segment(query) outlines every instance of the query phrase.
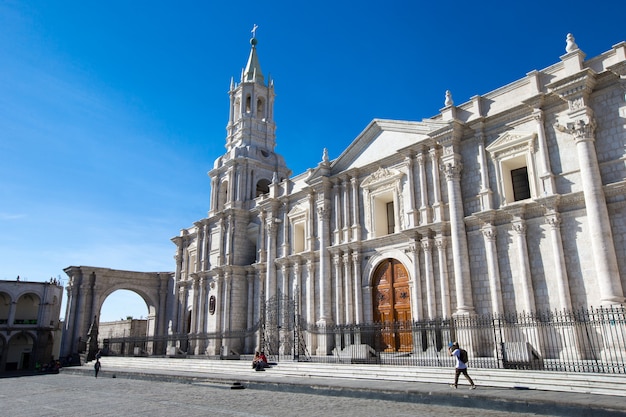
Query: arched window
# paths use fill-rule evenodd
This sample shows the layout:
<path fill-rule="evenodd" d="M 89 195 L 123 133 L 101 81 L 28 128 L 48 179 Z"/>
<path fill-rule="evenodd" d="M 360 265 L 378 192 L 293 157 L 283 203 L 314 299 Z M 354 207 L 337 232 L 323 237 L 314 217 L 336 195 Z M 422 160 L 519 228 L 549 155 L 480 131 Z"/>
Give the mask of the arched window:
<path fill-rule="evenodd" d="M 257 118 L 264 118 L 264 112 L 265 108 L 264 104 L 264 100 L 262 97 L 257 99 L 256 108 Z"/>
<path fill-rule="evenodd" d="M 267 194 L 269 193 L 269 189 L 270 181 L 266 179 L 262 179 L 257 182 L 256 191 L 256 197 L 259 197 L 260 195 Z"/>

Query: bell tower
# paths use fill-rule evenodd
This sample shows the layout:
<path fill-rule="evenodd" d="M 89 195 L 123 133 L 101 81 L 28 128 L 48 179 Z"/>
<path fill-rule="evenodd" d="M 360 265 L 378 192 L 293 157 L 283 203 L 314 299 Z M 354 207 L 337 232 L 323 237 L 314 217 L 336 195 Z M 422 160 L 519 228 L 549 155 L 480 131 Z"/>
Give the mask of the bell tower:
<path fill-rule="evenodd" d="M 216 160 L 213 168 L 209 173 L 212 189 L 209 217 L 223 210 L 231 208 L 249 209 L 252 205 L 252 200 L 263 194 L 268 193 L 270 184 L 275 181 L 281 181 L 289 177 L 291 172 L 287 167 L 283 157 L 275 153 L 276 139 L 275 132 L 276 128 L 273 116 L 273 109 L 275 96 L 273 80 L 268 77 L 267 83 L 262 72 L 257 53 L 256 24 L 252 31 L 251 48 L 246 66 L 242 70 L 239 84 L 231 80 L 229 93 L 230 105 L 226 142 L 226 153 Z"/>

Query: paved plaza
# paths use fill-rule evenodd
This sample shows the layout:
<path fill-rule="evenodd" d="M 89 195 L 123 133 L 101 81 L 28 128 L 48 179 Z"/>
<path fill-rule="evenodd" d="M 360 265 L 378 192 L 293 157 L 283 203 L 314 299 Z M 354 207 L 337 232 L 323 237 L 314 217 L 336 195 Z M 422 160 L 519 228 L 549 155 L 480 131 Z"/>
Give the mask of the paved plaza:
<path fill-rule="evenodd" d="M 0 406 L 1 414 L 8 417 L 133 416 L 169 417 L 174 416 L 274 417 L 299 416 L 357 416 L 361 417 L 374 416 L 448 416 L 463 417 L 476 416 L 493 417 L 507 415 L 523 417 L 538 415 L 523 413 L 507 413 L 502 411 L 389 401 L 385 400 L 259 390 L 255 389 L 232 389 L 232 385 L 202 382 L 184 383 L 114 378 L 109 375 L 96 378 L 88 374 L 61 374 L 55 375 L 38 375 L 0 379 Z"/>

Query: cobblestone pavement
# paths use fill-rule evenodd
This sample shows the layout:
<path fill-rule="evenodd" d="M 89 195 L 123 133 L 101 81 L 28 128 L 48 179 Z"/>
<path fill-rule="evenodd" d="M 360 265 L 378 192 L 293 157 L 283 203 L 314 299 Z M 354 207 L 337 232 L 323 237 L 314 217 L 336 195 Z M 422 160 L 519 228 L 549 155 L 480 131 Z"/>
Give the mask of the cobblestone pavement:
<path fill-rule="evenodd" d="M 492 417 L 510 415 L 520 417 L 534 416 L 538 414 L 517 413 L 471 408 L 464 408 L 427 404 L 419 404 L 360 398 L 338 397 L 247 389 L 231 389 L 232 386 L 201 382 L 190 384 L 156 381 L 136 380 L 106 377 L 94 378 L 87 375 L 60 374 L 56 375 L 40 375 L 0 379 L 0 415 L 9 417 L 102 416 L 149 416 L 153 417 L 181 415 L 187 417 L 212 415 L 220 417 L 351 416 L 367 417 L 372 416 L 411 416 L 432 417 L 439 416 L 472 417 L 477 416 Z"/>

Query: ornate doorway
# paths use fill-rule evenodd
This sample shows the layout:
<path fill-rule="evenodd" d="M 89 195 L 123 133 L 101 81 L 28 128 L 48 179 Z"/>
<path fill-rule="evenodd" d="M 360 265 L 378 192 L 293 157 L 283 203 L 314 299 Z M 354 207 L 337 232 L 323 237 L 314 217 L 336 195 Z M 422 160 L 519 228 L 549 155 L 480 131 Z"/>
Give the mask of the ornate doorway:
<path fill-rule="evenodd" d="M 411 316 L 409 282 L 409 276 L 403 265 L 395 259 L 386 259 L 376 268 L 373 278 L 373 293 L 374 321 L 382 324 L 381 341 L 384 351 L 391 352 L 399 351 L 404 352 L 412 350 Z"/>

